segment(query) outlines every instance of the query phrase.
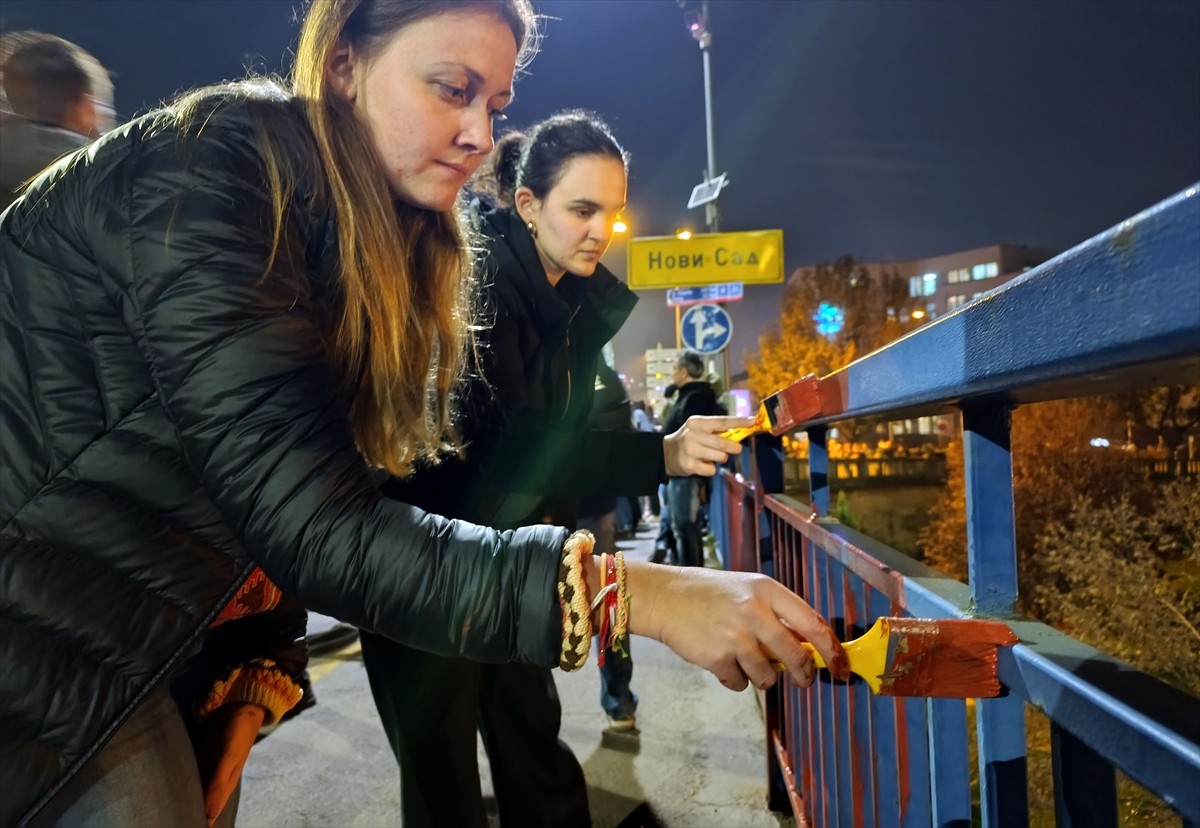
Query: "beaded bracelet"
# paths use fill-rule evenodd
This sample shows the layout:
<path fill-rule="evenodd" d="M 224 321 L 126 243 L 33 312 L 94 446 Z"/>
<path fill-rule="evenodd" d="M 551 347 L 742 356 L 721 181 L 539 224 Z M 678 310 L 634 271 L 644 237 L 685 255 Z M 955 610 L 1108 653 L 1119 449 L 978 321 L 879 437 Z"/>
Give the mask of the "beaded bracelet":
<path fill-rule="evenodd" d="M 557 586 L 557 590 L 562 614 L 563 636 L 559 665 L 565 672 L 579 669 L 586 660 L 590 648 L 591 626 L 587 588 L 583 578 L 583 555 L 590 555 L 595 542 L 594 536 L 586 530 L 578 530 L 569 537 L 564 546 Z"/>

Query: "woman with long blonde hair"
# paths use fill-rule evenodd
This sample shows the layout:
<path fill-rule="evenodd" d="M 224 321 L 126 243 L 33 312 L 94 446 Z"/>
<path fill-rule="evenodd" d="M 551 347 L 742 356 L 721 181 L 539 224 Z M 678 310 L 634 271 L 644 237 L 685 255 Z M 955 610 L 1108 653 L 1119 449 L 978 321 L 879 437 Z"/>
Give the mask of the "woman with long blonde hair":
<path fill-rule="evenodd" d="M 7 823 L 162 825 L 232 820 L 241 768 L 258 727 L 295 705 L 302 658 L 274 658 L 296 642 L 269 622 L 285 594 L 308 607 L 417 648 L 474 659 L 575 667 L 584 655 L 602 577 L 586 552 L 587 538 L 547 525 L 500 532 L 430 515 L 380 494 L 380 472 L 401 476 L 459 448 L 450 417 L 472 327 L 471 278 L 457 204 L 460 189 L 492 147 L 492 118 L 511 100 L 514 72 L 531 54 L 536 29 L 528 0 L 446 3 L 429 0 L 323 0 L 307 7 L 291 84 L 257 81 L 204 89 L 122 127 L 42 173 L 0 218 L 0 346 L 4 354 L 0 410 L 0 645 L 6 670 L 0 680 L 2 821 Z M 749 574 L 687 573 L 630 563 L 618 593 L 639 596 L 626 629 L 657 638 L 736 689 L 775 682 L 766 648 L 802 683 L 812 681 L 813 666 L 792 631 L 812 640 L 832 664 L 842 655 L 832 631 L 804 602 L 774 581 Z M 206 693 L 194 699 L 169 692 L 233 623 L 246 634 L 228 637 Z M 188 729 L 216 739 L 216 760 L 201 774 Z"/>

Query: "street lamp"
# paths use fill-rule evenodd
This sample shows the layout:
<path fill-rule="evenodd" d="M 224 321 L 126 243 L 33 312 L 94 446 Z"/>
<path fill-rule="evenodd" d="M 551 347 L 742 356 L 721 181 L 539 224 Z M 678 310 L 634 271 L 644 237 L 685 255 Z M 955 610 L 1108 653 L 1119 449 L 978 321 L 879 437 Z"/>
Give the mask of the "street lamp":
<path fill-rule="evenodd" d="M 712 42 L 712 35 L 708 26 L 709 16 L 708 0 L 702 0 L 699 10 L 687 8 L 688 0 L 677 0 L 680 7 L 684 9 L 684 17 L 689 33 L 697 41 L 702 53 L 704 78 L 707 155 L 708 168 L 704 173 L 702 184 L 693 193 L 689 208 L 703 203 L 705 207 L 705 223 L 709 232 L 719 232 L 719 211 L 717 201 L 720 190 L 726 183 L 723 175 L 718 177 L 715 154 L 714 130 L 711 80 L 710 49 Z M 697 198 L 699 190 L 706 190 L 705 194 Z"/>
<path fill-rule="evenodd" d="M 628 226 L 622 218 L 617 218 L 613 224 L 613 232 L 619 234 L 624 233 L 628 230 Z"/>
<path fill-rule="evenodd" d="M 689 240 L 692 236 L 692 232 L 687 229 L 680 229 L 676 231 L 676 237 L 681 240 Z"/>

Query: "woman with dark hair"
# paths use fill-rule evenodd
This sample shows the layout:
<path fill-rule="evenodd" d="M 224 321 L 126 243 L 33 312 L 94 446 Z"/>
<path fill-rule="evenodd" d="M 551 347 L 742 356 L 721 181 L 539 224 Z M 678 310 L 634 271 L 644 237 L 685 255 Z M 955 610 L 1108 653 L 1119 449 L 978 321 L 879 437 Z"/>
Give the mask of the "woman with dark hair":
<path fill-rule="evenodd" d="M 492 148 L 492 117 L 511 100 L 513 75 L 533 49 L 534 17 L 528 0 L 322 0 L 307 7 L 290 84 L 261 81 L 201 90 L 121 127 L 41 174 L 0 217 L 0 586 L 0 742 L 0 823 L 194 825 L 213 820 L 212 802 L 230 822 L 241 768 L 259 725 L 294 701 L 304 659 L 287 657 L 298 632 L 269 624 L 283 594 L 305 606 L 425 650 L 483 661 L 578 667 L 602 580 L 582 538 L 549 524 L 500 532 L 428 514 L 382 495 L 380 477 L 405 475 L 462 447 L 451 421 L 453 396 L 472 348 L 472 269 L 457 207 L 460 189 Z M 789 627 L 837 657 L 836 639 L 810 607 L 776 582 L 737 575 L 669 584 L 660 571 L 630 564 L 623 592 L 639 596 L 627 629 L 658 638 L 737 688 L 774 681 L 764 647 L 786 662 L 797 681 L 812 681 L 812 666 Z M 247 647 L 187 709 L 168 690 L 232 625 L 261 623 L 259 634 L 230 636 Z M 184 719 L 191 718 L 220 745 L 215 771 L 202 778 Z M 248 667 L 285 703 L 226 691 Z"/>
<path fill-rule="evenodd" d="M 635 305 L 636 296 L 599 262 L 611 239 L 613 222 L 625 205 L 627 156 L 604 122 L 588 112 L 568 111 L 554 115 L 525 132 L 504 135 L 474 182 L 473 222 L 483 235 L 484 308 L 491 327 L 482 336 L 480 382 L 468 393 L 459 426 L 468 444 L 464 458 L 394 484 L 389 494 L 435 512 L 502 529 L 539 522 L 576 526 L 581 498 L 654 492 L 667 474 L 714 474 L 716 462 L 739 447 L 719 435 L 738 418 L 696 418 L 669 435 L 631 430 L 626 406 L 622 429 L 589 428 L 603 346 L 615 335 Z M 488 753 L 501 824 L 527 826 L 589 825 L 590 819 L 582 768 L 558 736 L 561 712 L 552 673 L 539 665 L 485 664 L 443 657 L 365 632 L 362 651 L 378 707 L 400 766 L 405 825 L 484 825 L 486 821 L 478 780 L 475 712 Z M 614 728 L 633 730 L 637 700 L 629 688 L 632 665 L 627 653 L 604 653 L 600 700 Z"/>

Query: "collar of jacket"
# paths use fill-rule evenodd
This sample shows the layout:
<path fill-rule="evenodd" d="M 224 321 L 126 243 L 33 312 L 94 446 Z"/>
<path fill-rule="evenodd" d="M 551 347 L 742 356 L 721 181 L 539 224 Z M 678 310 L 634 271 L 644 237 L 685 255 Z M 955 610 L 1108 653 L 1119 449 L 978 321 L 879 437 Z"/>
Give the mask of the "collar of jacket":
<path fill-rule="evenodd" d="M 612 338 L 628 317 L 637 301 L 637 296 L 602 264 L 590 278 L 567 273 L 556 286 L 550 285 L 531 234 L 514 210 L 500 208 L 488 209 L 476 201 L 471 208 L 479 217 L 478 227 L 487 236 L 487 251 L 493 261 L 486 263 L 490 278 L 495 279 L 497 291 L 513 290 L 530 309 L 532 318 L 547 348 L 556 348 L 565 337 L 571 321 L 584 309 L 594 311 L 604 330 L 605 337 L 600 345 Z M 498 277 L 499 273 L 505 274 L 505 280 Z"/>

